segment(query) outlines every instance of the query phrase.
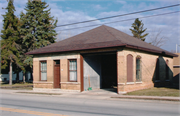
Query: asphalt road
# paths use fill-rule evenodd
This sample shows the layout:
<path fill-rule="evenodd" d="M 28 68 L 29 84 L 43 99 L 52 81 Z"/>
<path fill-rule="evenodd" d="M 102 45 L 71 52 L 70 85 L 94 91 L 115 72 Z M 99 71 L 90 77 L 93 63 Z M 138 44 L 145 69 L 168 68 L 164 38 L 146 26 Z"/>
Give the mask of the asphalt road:
<path fill-rule="evenodd" d="M 159 101 L 136 100 L 130 100 L 108 99 L 93 99 L 70 97 L 62 97 L 61 95 L 57 96 L 56 95 L 52 96 L 48 95 L 16 94 L 4 93 L 0 95 L 0 116 L 40 116 L 38 115 L 45 116 L 59 116 L 63 115 L 76 116 L 179 116 L 179 102 Z"/>

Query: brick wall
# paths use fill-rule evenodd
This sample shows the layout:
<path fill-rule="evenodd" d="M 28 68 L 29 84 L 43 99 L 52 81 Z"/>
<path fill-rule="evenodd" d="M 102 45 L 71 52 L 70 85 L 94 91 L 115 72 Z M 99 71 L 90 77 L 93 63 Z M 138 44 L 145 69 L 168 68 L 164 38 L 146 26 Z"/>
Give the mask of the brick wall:
<path fill-rule="evenodd" d="M 34 88 L 48 88 L 52 89 L 53 88 L 54 76 L 54 60 L 60 60 L 60 78 L 61 89 L 76 90 L 80 90 L 80 55 L 78 54 L 51 54 L 47 55 L 43 55 L 35 56 L 33 59 L 33 68 L 34 74 L 33 72 L 34 81 L 33 79 Z M 68 82 L 68 59 L 77 59 L 77 82 Z M 47 61 L 47 81 L 40 81 L 40 61 Z"/>
<path fill-rule="evenodd" d="M 180 53 L 174 53 L 178 55 L 178 57 L 174 57 L 173 60 L 173 85 L 175 88 L 179 88 L 179 84 L 180 80 L 179 82 L 180 74 Z"/>
<path fill-rule="evenodd" d="M 178 57 L 174 57 L 173 59 L 173 63 L 174 69 L 173 67 L 174 72 L 174 76 L 175 76 L 180 73 L 180 53 L 174 53 L 178 55 Z"/>
<path fill-rule="evenodd" d="M 173 73 L 172 74 L 173 68 L 173 59 L 168 57 L 160 57 L 156 55 L 154 55 L 139 51 L 130 49 L 126 49 L 122 50 L 119 50 L 118 53 L 117 57 L 118 69 L 118 91 L 121 92 L 127 92 L 142 89 L 148 88 L 152 87 L 157 83 L 161 85 L 168 84 L 172 81 L 172 77 Z M 127 55 L 130 54 L 133 56 L 133 82 L 127 82 Z M 140 82 L 136 82 L 136 57 L 139 56 L 141 57 L 141 73 L 142 81 Z M 156 64 L 157 58 L 161 58 L 161 62 L 164 62 L 160 64 L 160 81 L 157 81 L 156 83 L 156 74 L 155 76 Z M 167 59 L 169 62 L 169 80 L 166 80 L 165 77 L 166 72 L 165 65 L 166 64 L 164 64 Z"/>
<path fill-rule="evenodd" d="M 34 82 L 33 85 L 34 88 L 44 88 L 53 89 L 53 83 L 51 82 Z"/>
<path fill-rule="evenodd" d="M 72 90 L 80 90 L 80 83 L 78 82 L 63 82 L 65 83 L 61 83 L 61 89 Z"/>
<path fill-rule="evenodd" d="M 118 76 L 117 74 L 118 82 L 118 91 L 121 92 L 127 92 L 142 89 L 148 88 L 152 87 L 156 85 L 165 85 L 171 83 L 173 74 L 172 72 L 173 70 L 173 59 L 169 57 L 163 57 L 155 55 L 149 54 L 145 52 L 129 49 L 125 49 L 123 50 L 119 50 L 117 53 L 117 68 Z M 74 54 L 70 54 L 66 53 L 68 54 L 60 54 L 38 55 L 33 58 L 33 71 L 34 81 L 33 79 L 34 84 L 34 88 L 53 88 L 54 66 L 54 60 L 60 60 L 60 76 L 61 80 L 60 85 L 61 83 L 61 89 L 72 90 L 80 90 L 81 81 L 80 68 L 80 54 L 72 53 Z M 77 59 L 77 82 L 69 82 L 68 79 L 68 59 Z M 133 56 L 133 82 L 128 82 L 127 84 L 127 55 L 130 54 Z M 40 61 L 44 60 L 48 61 L 47 62 L 47 81 L 40 81 L 40 76 L 39 69 Z M 136 59 L 137 55 L 141 57 L 141 73 L 142 81 L 140 82 L 136 82 Z M 160 80 L 158 82 L 156 79 L 156 64 L 157 58 L 161 59 L 160 62 L 160 68 L 159 72 L 160 76 Z M 167 59 L 169 62 L 169 80 L 166 80 L 165 75 L 166 75 L 166 71 L 165 65 Z"/>

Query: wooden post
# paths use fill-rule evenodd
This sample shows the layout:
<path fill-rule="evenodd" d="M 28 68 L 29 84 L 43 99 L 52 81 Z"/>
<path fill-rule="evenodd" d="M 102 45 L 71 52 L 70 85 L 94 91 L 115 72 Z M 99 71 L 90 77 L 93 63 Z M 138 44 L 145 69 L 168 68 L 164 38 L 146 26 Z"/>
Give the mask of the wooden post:
<path fill-rule="evenodd" d="M 23 72 L 23 83 L 25 83 L 25 74 L 27 74 Z"/>
<path fill-rule="evenodd" d="M 91 87 L 90 82 L 90 78 L 88 74 L 89 87 Z"/>
<path fill-rule="evenodd" d="M 83 57 L 84 56 L 80 55 L 80 68 L 81 82 L 81 91 L 80 89 L 81 92 L 84 91 L 84 81 L 83 68 Z"/>

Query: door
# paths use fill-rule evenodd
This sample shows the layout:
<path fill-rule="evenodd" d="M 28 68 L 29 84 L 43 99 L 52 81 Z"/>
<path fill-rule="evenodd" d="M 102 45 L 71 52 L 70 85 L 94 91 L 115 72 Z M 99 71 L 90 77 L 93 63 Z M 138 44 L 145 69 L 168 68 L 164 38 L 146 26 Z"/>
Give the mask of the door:
<path fill-rule="evenodd" d="M 54 63 L 54 88 L 60 88 L 60 60 L 55 60 Z"/>

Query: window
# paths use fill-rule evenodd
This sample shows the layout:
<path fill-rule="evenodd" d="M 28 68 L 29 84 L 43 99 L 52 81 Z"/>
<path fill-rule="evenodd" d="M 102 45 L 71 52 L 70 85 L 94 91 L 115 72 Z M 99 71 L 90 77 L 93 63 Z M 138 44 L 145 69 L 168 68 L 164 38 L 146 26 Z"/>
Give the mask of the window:
<path fill-rule="evenodd" d="M 54 61 L 56 65 L 59 64 L 60 64 L 60 60 L 54 60 Z"/>
<path fill-rule="evenodd" d="M 69 60 L 69 81 L 77 81 L 77 61 L 75 60 Z"/>
<path fill-rule="evenodd" d="M 140 58 L 137 57 L 136 60 L 136 82 L 142 81 L 141 80 L 141 62 Z"/>
<path fill-rule="evenodd" d="M 130 54 L 128 54 L 127 57 L 127 82 L 133 82 L 133 56 Z"/>
<path fill-rule="evenodd" d="M 41 61 L 40 64 L 40 80 L 45 81 L 47 80 L 47 62 L 45 61 Z"/>

